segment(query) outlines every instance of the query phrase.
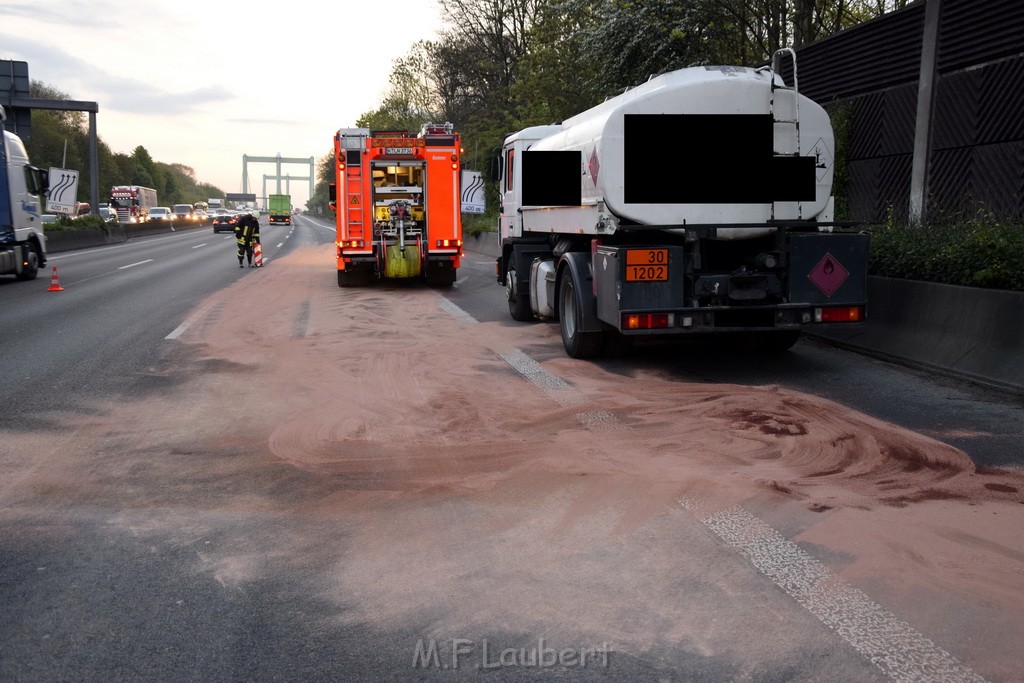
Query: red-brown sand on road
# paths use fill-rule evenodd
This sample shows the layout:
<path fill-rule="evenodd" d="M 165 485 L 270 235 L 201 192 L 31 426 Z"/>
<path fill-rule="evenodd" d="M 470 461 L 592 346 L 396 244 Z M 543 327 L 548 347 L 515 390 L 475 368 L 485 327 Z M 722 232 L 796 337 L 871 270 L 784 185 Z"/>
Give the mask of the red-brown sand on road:
<path fill-rule="evenodd" d="M 694 384 L 640 369 L 626 377 L 562 356 L 555 327 L 459 322 L 438 306 L 440 293 L 418 286 L 377 285 L 355 290 L 334 287 L 329 252 L 301 248 L 202 303 L 196 323 L 181 337 L 167 365 L 153 371 L 188 374 L 182 383 L 151 399 L 104 406 L 102 418 L 79 421 L 74 444 L 24 475 L 18 486 L 44 487 L 124 509 L 159 506 L 166 511 L 142 535 L 188 519 L 195 492 L 205 493 L 203 514 L 264 514 L 310 521 L 309 533 L 344 523 L 344 553 L 310 536 L 267 539 L 265 547 L 204 556 L 202 565 L 226 584 L 238 585 L 261 572 L 261 553 L 309 553 L 324 569 L 321 596 L 346 607 L 348 619 L 387 628 L 427 619 L 434 633 L 457 637 L 483 627 L 554 634 L 570 628 L 639 652 L 659 643 L 718 653 L 728 646 L 754 659 L 801 645 L 777 630 L 769 637 L 737 633 L 738 626 L 788 618 L 758 598 L 740 592 L 727 603 L 737 618 L 713 618 L 741 569 L 722 569 L 710 582 L 706 601 L 679 577 L 705 569 L 710 558 L 732 557 L 678 505 L 682 497 L 702 500 L 710 507 L 741 504 L 817 555 L 834 571 L 989 677 L 1011 679 L 1024 671 L 1018 640 L 1024 629 L 1024 477 L 1018 472 L 977 472 L 968 457 L 955 448 L 824 399 L 777 386 Z M 560 351 L 542 367 L 570 384 L 581 400 L 562 405 L 518 374 L 497 352 Z M 250 482 L 226 489 L 217 482 L 244 481 L 246 472 L 282 478 L 280 490 L 262 489 Z M 99 456 L 90 464 L 74 462 L 88 452 L 110 452 L 114 443 L 120 460 Z M 158 495 L 149 490 L 142 473 L 168 483 Z M 194 455 L 192 476 L 181 471 L 180 459 Z M 170 450 L 176 459 L 144 458 Z M 505 305 L 495 286 L 495 306 Z"/>

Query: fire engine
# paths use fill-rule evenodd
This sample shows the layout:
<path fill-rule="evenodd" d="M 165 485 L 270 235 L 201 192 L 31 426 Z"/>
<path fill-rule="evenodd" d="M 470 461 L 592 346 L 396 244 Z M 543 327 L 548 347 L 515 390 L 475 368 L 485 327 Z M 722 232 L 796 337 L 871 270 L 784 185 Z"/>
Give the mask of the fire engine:
<path fill-rule="evenodd" d="M 141 223 L 147 220 L 149 210 L 157 205 L 157 194 L 155 189 L 134 185 L 129 186 L 113 186 L 110 195 L 111 207 L 115 209 L 120 223 Z"/>
<path fill-rule="evenodd" d="M 365 128 L 339 129 L 334 140 L 336 182 L 330 185 L 331 208 L 336 211 L 338 284 L 343 287 L 367 284 L 372 279 L 424 278 L 430 286 L 449 286 L 455 282 L 463 251 L 460 200 L 460 137 L 451 124 L 428 124 L 417 135 L 404 131 L 371 131 Z"/>

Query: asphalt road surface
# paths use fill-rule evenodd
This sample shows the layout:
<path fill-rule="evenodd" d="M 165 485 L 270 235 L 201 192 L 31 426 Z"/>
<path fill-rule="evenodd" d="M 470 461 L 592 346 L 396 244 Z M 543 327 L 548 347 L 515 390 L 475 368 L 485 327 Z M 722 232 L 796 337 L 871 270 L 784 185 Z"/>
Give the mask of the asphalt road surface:
<path fill-rule="evenodd" d="M 807 340 L 777 359 L 750 358 L 705 344 L 641 349 L 594 363 L 565 358 L 556 324 L 511 322 L 490 258 L 468 252 L 454 288 L 437 290 L 413 282 L 337 288 L 330 225 L 300 216 L 294 226 L 263 227 L 264 269 L 237 269 L 232 238 L 202 229 L 54 256 L 64 292 L 46 292 L 49 280 L 0 282 L 0 680 L 444 680 L 489 676 L 494 680 L 1018 680 L 1024 673 L 1024 523 L 1024 409 L 1019 398 L 901 368 Z"/>

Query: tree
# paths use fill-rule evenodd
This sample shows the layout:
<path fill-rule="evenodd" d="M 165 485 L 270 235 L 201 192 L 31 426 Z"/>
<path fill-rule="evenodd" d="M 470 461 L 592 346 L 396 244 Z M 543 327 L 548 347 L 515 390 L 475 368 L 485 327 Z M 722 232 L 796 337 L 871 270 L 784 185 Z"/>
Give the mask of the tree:
<path fill-rule="evenodd" d="M 389 85 L 380 107 L 361 115 L 356 121 L 357 126 L 373 129 L 393 129 L 411 131 L 418 131 L 422 124 L 440 117 L 436 93 L 437 89 L 433 81 L 430 67 L 429 44 L 422 41 L 415 44 L 408 55 L 395 61 L 389 79 Z"/>

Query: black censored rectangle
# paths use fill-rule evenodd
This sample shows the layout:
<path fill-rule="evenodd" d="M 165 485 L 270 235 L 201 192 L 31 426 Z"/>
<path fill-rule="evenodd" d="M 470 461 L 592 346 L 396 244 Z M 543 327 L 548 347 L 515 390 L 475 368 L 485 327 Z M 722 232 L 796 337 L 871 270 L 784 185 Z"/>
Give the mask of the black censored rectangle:
<path fill-rule="evenodd" d="M 522 202 L 524 206 L 579 206 L 581 202 L 581 151 L 525 151 L 522 157 Z"/>
<path fill-rule="evenodd" d="M 665 114 L 661 115 L 624 115 L 624 191 L 626 203 L 768 203 L 778 201 L 813 201 L 816 196 L 815 158 L 778 156 L 773 154 L 773 118 L 767 114 Z"/>

